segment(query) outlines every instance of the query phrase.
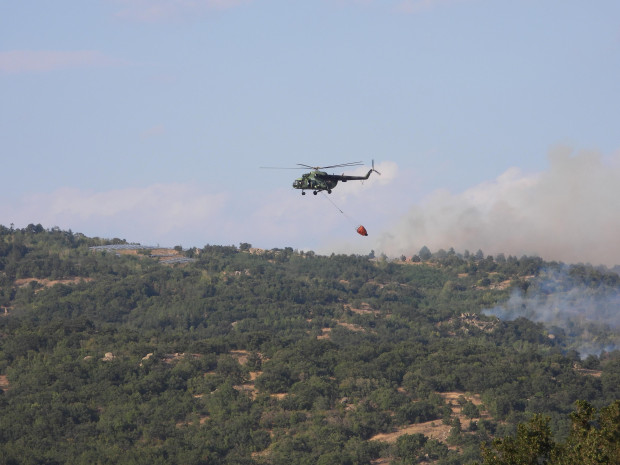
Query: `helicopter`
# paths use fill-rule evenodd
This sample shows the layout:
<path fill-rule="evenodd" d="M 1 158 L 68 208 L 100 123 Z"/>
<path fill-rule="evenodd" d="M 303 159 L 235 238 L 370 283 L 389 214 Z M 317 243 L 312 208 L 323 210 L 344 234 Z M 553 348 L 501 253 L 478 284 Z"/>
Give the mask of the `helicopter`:
<path fill-rule="evenodd" d="M 300 177 L 295 180 L 292 184 L 293 188 L 302 190 L 302 195 L 306 194 L 305 190 L 312 190 L 314 195 L 326 190 L 329 195 L 339 182 L 345 182 L 355 180 L 367 180 L 372 172 L 380 174 L 374 167 L 374 160 L 372 160 L 372 167 L 365 176 L 358 176 L 329 174 L 322 170 L 331 168 L 361 166 L 364 164 L 360 161 L 326 166 L 312 166 L 299 163 L 297 168 L 287 168 L 290 169 L 312 169 L 312 171 L 305 173 Z M 264 168 L 275 168 L 273 167 L 261 167 Z"/>

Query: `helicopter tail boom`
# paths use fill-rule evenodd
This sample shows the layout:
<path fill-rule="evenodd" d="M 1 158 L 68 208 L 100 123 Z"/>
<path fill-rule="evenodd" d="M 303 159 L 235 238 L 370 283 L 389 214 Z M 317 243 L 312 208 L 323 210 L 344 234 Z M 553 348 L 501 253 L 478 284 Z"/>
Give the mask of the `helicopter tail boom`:
<path fill-rule="evenodd" d="M 345 182 L 349 180 L 368 180 L 372 172 L 374 172 L 381 176 L 381 173 L 377 171 L 374 167 L 374 159 L 372 162 L 372 167 L 367 173 L 365 176 L 358 176 L 336 175 L 331 175 L 333 176 L 339 180 L 343 182 Z"/>

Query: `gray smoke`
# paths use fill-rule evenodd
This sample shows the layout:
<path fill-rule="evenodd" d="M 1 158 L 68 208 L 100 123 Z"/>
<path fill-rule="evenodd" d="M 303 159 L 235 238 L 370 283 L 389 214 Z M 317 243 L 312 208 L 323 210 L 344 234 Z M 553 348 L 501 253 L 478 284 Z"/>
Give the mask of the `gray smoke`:
<path fill-rule="evenodd" d="M 548 171 L 526 175 L 516 168 L 511 168 L 491 182 L 483 183 L 456 195 L 448 191 L 437 191 L 420 205 L 414 205 L 395 226 L 384 233 L 375 247 L 389 256 L 411 255 L 425 245 L 433 251 L 453 247 L 457 250 L 484 250 L 486 254 L 537 255 L 547 260 L 556 260 L 568 263 L 590 263 L 611 266 L 620 263 L 620 242 L 617 235 L 620 230 L 620 153 L 605 158 L 597 152 L 585 151 L 573 155 L 569 148 L 558 148 L 550 151 Z"/>
<path fill-rule="evenodd" d="M 600 355 L 601 352 L 620 349 L 620 292 L 617 283 L 609 285 L 602 283 L 587 283 L 587 279 L 577 279 L 569 273 L 569 267 L 564 267 L 560 270 L 545 270 L 533 281 L 525 292 L 520 289 L 514 291 L 507 302 L 482 312 L 488 315 L 493 315 L 503 320 L 514 320 L 520 317 L 543 323 L 551 334 L 561 335 L 569 348 L 577 350 L 584 357 L 590 354 Z M 582 267 L 586 270 L 594 270 L 587 267 Z"/>

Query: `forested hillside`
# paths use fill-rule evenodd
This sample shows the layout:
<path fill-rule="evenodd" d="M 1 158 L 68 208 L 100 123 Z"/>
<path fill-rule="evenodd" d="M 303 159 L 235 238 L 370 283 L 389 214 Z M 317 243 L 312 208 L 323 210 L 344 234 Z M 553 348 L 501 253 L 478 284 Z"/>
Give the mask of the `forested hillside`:
<path fill-rule="evenodd" d="M 257 250 L 246 244 L 173 251 L 189 260 L 164 261 L 149 248 L 117 249 L 92 247 L 126 243 L 31 225 L 23 229 L 0 227 L 0 461 L 7 464 L 359 464 L 463 464 L 492 459 L 481 454 L 481 445 L 517 432 L 517 424 L 546 417 L 549 432 L 557 442 L 568 439 L 576 400 L 601 410 L 620 398 L 620 353 L 613 349 L 618 331 L 602 322 L 543 325 L 521 317 L 508 322 L 482 311 L 498 308 L 514 294 L 532 291 L 568 294 L 568 286 L 588 289 L 593 295 L 618 295 L 620 276 L 607 269 L 547 262 L 538 257 L 486 256 L 482 253 L 419 250 L 397 260 L 371 256 L 320 255 L 291 249 Z M 584 338 L 603 342 L 608 351 L 587 355 L 578 351 Z M 541 274 L 556 279 L 552 290 L 542 285 Z"/>

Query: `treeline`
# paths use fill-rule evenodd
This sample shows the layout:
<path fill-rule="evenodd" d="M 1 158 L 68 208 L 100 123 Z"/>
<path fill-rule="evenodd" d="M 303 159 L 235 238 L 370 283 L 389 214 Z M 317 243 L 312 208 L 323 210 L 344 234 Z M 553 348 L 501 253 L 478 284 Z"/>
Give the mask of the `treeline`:
<path fill-rule="evenodd" d="M 208 246 L 183 252 L 197 261 L 168 267 L 143 254 L 126 255 L 89 250 L 91 246 L 115 242 L 33 225 L 23 229 L 0 227 L 0 304 L 6 313 L 0 319 L 0 407 L 0 451 L 5 463 L 16 463 L 365 464 L 384 456 L 399 464 L 420 461 L 453 464 L 484 460 L 480 445 L 517 432 L 516 426 L 537 414 L 547 415 L 550 435 L 562 442 L 571 434 L 571 413 L 580 399 L 599 409 L 620 398 L 620 355 L 614 351 L 582 360 L 579 353 L 568 349 L 562 335 L 551 339 L 545 326 L 527 320 L 501 321 L 480 312 L 505 300 L 515 288 L 526 288 L 543 269 L 558 266 L 535 257 L 507 258 L 439 251 L 417 261 L 346 255 L 321 256 L 288 248 L 259 251 L 244 243 L 237 246 Z M 450 435 L 442 441 L 422 435 L 403 435 L 395 443 L 372 440 L 375 435 L 426 422 L 449 426 Z M 580 265 L 571 268 L 575 280 L 590 285 L 619 286 L 611 271 Z M 455 392 L 464 394 L 458 406 L 450 404 L 445 394 Z"/>
<path fill-rule="evenodd" d="M 542 415 L 534 415 L 529 422 L 519 425 L 516 434 L 508 437 L 495 439 L 490 446 L 483 446 L 484 465 L 510 465 L 514 464 L 549 465 L 571 465 L 575 464 L 588 465 L 620 463 L 620 399 L 598 410 L 585 401 L 576 402 L 576 411 L 571 413 L 571 432 L 565 441 L 557 441 L 553 436 L 549 427 L 549 418 Z"/>

